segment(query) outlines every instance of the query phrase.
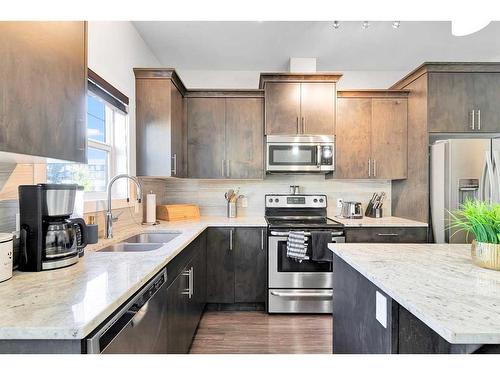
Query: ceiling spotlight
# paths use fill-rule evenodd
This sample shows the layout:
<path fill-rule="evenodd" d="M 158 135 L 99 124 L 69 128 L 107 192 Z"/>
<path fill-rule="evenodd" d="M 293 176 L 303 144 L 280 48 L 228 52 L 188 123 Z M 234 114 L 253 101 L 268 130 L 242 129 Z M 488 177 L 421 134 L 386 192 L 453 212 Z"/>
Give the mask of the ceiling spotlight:
<path fill-rule="evenodd" d="M 363 29 L 367 29 L 370 25 L 371 24 L 367 21 L 363 21 L 362 26 Z"/>
<path fill-rule="evenodd" d="M 338 29 L 340 26 L 340 25 L 339 21 L 334 21 L 333 23 L 333 27 L 334 29 Z"/>
<path fill-rule="evenodd" d="M 400 21 L 395 21 L 392 23 L 392 27 L 395 29 L 398 29 L 400 26 Z"/>

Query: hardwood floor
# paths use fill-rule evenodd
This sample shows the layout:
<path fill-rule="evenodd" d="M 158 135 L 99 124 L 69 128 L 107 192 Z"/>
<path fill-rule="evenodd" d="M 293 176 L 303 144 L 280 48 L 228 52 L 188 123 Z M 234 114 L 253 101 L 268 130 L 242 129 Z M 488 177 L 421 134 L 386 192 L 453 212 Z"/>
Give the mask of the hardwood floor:
<path fill-rule="evenodd" d="M 296 353 L 311 354 L 332 353 L 332 315 L 269 315 L 265 312 L 231 311 L 208 311 L 204 313 L 190 351 L 193 354 L 289 354 Z"/>

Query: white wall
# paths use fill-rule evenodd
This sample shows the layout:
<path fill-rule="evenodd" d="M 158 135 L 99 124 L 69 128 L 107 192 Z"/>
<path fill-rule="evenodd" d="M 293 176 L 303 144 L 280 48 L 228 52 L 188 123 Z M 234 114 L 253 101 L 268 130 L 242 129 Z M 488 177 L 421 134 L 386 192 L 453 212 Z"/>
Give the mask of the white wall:
<path fill-rule="evenodd" d="M 236 88 L 247 89 L 254 89 L 258 87 L 260 71 L 195 70 L 184 69 L 175 67 L 185 85 L 189 88 L 219 88 L 232 89 Z M 406 75 L 406 71 L 340 71 L 343 75 L 338 84 L 338 90 L 349 89 L 387 88 Z"/>
<path fill-rule="evenodd" d="M 160 67 L 161 64 L 138 33 L 130 21 L 88 21 L 88 67 L 129 97 L 130 149 L 130 172 L 135 175 L 135 88 L 134 67 Z"/>

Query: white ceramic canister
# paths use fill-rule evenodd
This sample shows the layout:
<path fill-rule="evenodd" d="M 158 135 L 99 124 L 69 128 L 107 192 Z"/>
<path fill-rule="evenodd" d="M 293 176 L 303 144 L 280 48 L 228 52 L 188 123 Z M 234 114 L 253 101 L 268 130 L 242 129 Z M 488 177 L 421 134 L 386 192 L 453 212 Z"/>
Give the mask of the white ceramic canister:
<path fill-rule="evenodd" d="M 10 233 L 0 233 L 0 282 L 10 279 L 12 277 L 13 265 L 13 235 Z"/>

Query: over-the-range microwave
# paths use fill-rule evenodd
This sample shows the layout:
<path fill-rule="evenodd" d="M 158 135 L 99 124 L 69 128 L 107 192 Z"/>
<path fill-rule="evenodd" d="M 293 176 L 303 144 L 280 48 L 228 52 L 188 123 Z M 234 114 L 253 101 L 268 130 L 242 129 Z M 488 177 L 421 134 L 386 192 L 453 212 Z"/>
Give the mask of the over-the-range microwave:
<path fill-rule="evenodd" d="M 309 136 L 305 135 L 301 136 L 269 135 L 266 138 L 266 173 L 327 173 L 335 170 L 335 157 L 335 140 L 334 136 L 314 135 Z"/>

